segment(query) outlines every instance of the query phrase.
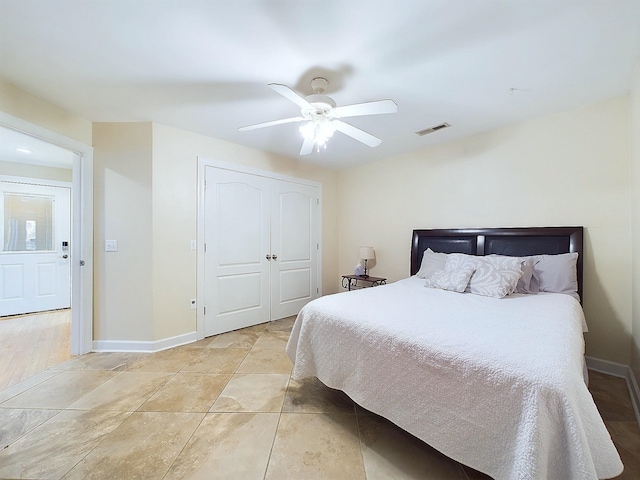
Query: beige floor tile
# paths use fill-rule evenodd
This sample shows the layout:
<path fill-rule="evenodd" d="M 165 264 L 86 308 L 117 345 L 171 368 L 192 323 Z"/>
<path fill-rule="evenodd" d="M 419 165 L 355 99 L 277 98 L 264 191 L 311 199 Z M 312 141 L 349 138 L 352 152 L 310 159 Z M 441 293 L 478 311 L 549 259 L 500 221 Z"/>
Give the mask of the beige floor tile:
<path fill-rule="evenodd" d="M 272 321 L 267 324 L 266 330 L 267 332 L 280 331 L 290 334 L 294 324 L 297 316 L 291 316 L 281 319 Z"/>
<path fill-rule="evenodd" d="M 181 370 L 184 366 L 195 358 L 200 353 L 201 349 L 174 348 L 153 353 L 146 354 L 142 357 L 127 367 L 127 371 L 137 371 L 158 372 L 175 373 Z"/>
<path fill-rule="evenodd" d="M 285 331 L 273 330 L 275 331 L 265 331 L 255 343 L 254 349 L 270 349 L 282 351 L 286 351 L 285 350 L 290 334 Z"/>
<path fill-rule="evenodd" d="M 285 350 L 259 349 L 253 348 L 246 357 L 238 369 L 236 373 L 259 373 L 290 374 L 293 366 L 290 360 L 287 356 Z"/>
<path fill-rule="evenodd" d="M 0 452 L 0 478 L 28 478 L 33 479 L 60 478 L 93 449 L 105 437 L 119 426 L 130 414 L 125 412 L 103 411 L 79 411 L 67 410 L 61 412 L 24 436 Z"/>
<path fill-rule="evenodd" d="M 290 479 L 321 480 L 329 479 L 336 480 L 357 480 L 366 478 L 360 448 L 355 415 L 333 414 L 306 414 L 282 413 L 265 479 L 270 480 Z"/>
<path fill-rule="evenodd" d="M 50 369 L 35 375 L 19 383 L 0 391 L 0 407 L 2 407 L 2 403 L 29 389 L 46 381 L 60 374 L 60 371 Z"/>
<path fill-rule="evenodd" d="M 235 374 L 222 392 L 211 408 L 210 412 L 281 412 L 289 377 L 285 374 Z"/>
<path fill-rule="evenodd" d="M 187 343 L 183 345 L 174 348 L 174 350 L 196 349 L 199 348 L 206 348 L 209 344 L 215 337 L 211 336 L 213 337 L 209 337 L 193 342 Z"/>
<path fill-rule="evenodd" d="M 118 374 L 117 372 L 105 371 L 63 371 L 54 377 L 39 384 L 1 404 L 0 407 L 55 409 L 65 408 Z"/>
<path fill-rule="evenodd" d="M 0 451 L 22 436 L 43 423 L 61 411 L 58 410 L 20 409 L 0 409 Z"/>
<path fill-rule="evenodd" d="M 279 413 L 212 413 L 207 415 L 171 468 L 164 480 L 184 479 L 197 480 L 221 479 L 236 480 L 263 480 L 278 423 Z"/>
<path fill-rule="evenodd" d="M 163 478 L 170 467 L 204 417 L 204 414 L 196 413 L 156 412 L 134 412 L 121 425 L 112 432 L 88 455 L 71 470 L 64 478 L 69 480 L 76 479 L 82 480 L 105 479 Z"/>
<path fill-rule="evenodd" d="M 70 409 L 79 409 L 86 410 L 95 409 L 129 411 L 134 411 L 161 388 L 174 374 L 158 372 L 131 372 L 125 371 L 118 374 L 114 377 L 69 406 Z"/>
<path fill-rule="evenodd" d="M 250 349 L 222 348 L 206 348 L 200 350 L 197 356 L 195 356 L 182 368 L 181 372 L 217 374 L 234 374 L 248 353 Z"/>
<path fill-rule="evenodd" d="M 266 328 L 266 324 L 260 324 L 258 325 L 239 330 L 229 332 L 214 336 L 208 344 L 207 348 L 251 348 L 260 337 Z"/>
<path fill-rule="evenodd" d="M 177 373 L 140 407 L 138 411 L 162 411 L 201 412 L 206 413 L 225 387 L 232 376 L 229 374 Z"/>
<path fill-rule="evenodd" d="M 298 381 L 291 379 L 288 386 L 282 412 L 310 413 L 336 413 L 355 414 L 355 404 L 346 394 L 338 390 L 327 387 L 314 377 L 311 377 Z"/>
<path fill-rule="evenodd" d="M 57 365 L 51 368 L 57 370 L 98 370 L 121 371 L 125 369 L 136 361 L 147 355 L 143 353 L 119 352 L 111 353 L 89 353 L 85 355 L 78 356 L 66 362 Z"/>
<path fill-rule="evenodd" d="M 466 480 L 466 476 L 460 464 L 443 455 L 390 422 L 376 415 L 369 414 L 358 417 L 358 426 L 360 434 L 362 452 L 367 480 L 410 480 L 414 479 L 453 480 Z"/>

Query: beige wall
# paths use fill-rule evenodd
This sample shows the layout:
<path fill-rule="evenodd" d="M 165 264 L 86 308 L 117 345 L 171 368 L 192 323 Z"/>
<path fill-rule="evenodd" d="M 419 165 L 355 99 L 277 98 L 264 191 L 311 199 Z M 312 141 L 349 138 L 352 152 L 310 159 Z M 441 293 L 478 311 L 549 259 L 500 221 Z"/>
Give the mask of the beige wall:
<path fill-rule="evenodd" d="M 640 385 L 640 249 L 640 134 L 640 62 L 636 68 L 634 81 L 631 94 L 630 108 L 631 154 L 633 170 L 632 182 L 634 195 L 633 210 L 633 232 L 632 245 L 634 254 L 633 259 L 633 314 L 631 366 L 637 385 Z"/>
<path fill-rule="evenodd" d="M 55 167 L 50 167 L 17 162 L 10 162 L 0 161 L 0 175 L 4 175 L 29 178 L 33 178 L 59 181 L 72 182 L 72 169 L 59 168 Z"/>
<path fill-rule="evenodd" d="M 0 78 L 0 111 L 42 127 L 54 132 L 79 141 L 87 145 L 92 145 L 92 123 L 88 120 L 63 109 L 24 91 L 5 81 Z"/>
<path fill-rule="evenodd" d="M 201 135 L 162 125 L 153 124 L 153 291 L 154 339 L 160 339 L 195 331 L 196 313 L 189 306 L 189 299 L 196 297 L 196 252 L 190 250 L 190 240 L 196 239 L 197 201 L 197 157 L 201 156 L 213 160 L 237 164 L 285 175 L 317 181 L 322 184 L 323 206 L 323 290 L 325 294 L 336 292 L 338 238 L 337 223 L 337 171 L 314 166 Z"/>
<path fill-rule="evenodd" d="M 153 337 L 154 322 L 152 304 L 152 200 L 152 123 L 95 123 L 93 127 L 94 153 L 94 340 L 150 341 Z M 105 252 L 105 240 L 118 240 L 118 252 Z"/>
<path fill-rule="evenodd" d="M 196 297 L 196 252 L 190 249 L 190 241 L 196 239 L 197 203 L 197 156 L 322 182 L 323 195 L 323 288 L 327 294 L 336 291 L 337 261 L 337 172 L 311 166 L 201 135 L 157 124 L 143 123 L 95 123 L 94 127 L 95 271 L 94 340 L 155 341 L 196 331 L 196 311 L 190 309 L 189 300 Z M 104 252 L 104 242 L 108 239 L 119 240 L 119 252 Z"/>
<path fill-rule="evenodd" d="M 417 228 L 582 225 L 586 228 L 584 306 L 590 331 L 586 336 L 588 355 L 628 365 L 630 359 L 631 317 L 631 196 L 629 140 L 629 98 L 621 97 L 602 103 L 504 128 L 441 146 L 342 171 L 339 178 L 340 213 L 339 218 L 340 243 L 339 260 L 340 273 L 350 272 L 357 261 L 358 245 L 373 245 L 378 261 L 371 274 L 396 280 L 408 276 L 411 231 Z"/>

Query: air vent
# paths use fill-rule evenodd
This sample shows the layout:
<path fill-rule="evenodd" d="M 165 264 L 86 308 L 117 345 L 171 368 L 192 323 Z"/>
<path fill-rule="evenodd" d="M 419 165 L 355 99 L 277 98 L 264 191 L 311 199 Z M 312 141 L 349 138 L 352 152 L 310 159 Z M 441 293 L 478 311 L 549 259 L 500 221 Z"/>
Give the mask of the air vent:
<path fill-rule="evenodd" d="M 429 128 L 425 129 L 415 132 L 417 135 L 422 136 L 429 134 L 442 129 L 450 127 L 451 125 L 445 122 L 439 125 Z"/>

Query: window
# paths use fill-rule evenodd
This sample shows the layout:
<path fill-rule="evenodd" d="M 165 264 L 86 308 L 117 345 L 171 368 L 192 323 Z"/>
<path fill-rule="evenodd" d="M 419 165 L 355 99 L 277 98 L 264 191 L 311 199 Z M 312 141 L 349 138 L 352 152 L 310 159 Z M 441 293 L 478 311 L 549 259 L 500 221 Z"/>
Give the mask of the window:
<path fill-rule="evenodd" d="M 3 221 L 4 227 L 3 252 L 53 251 L 53 224 L 54 196 L 42 196 L 11 193 L 4 193 L 4 217 Z"/>

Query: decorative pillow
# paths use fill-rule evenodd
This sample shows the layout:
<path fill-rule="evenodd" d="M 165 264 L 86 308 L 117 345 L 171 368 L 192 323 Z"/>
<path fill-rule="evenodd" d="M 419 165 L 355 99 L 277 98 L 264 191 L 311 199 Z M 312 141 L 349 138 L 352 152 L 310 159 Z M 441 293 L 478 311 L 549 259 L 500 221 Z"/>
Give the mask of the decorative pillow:
<path fill-rule="evenodd" d="M 423 256 L 420 268 L 416 275 L 420 278 L 427 278 L 433 273 L 444 269 L 447 256 L 447 254 L 434 252 L 429 247 L 423 254 Z"/>
<path fill-rule="evenodd" d="M 534 276 L 537 280 L 539 284 L 539 291 L 543 292 L 560 293 L 571 295 L 579 301 L 577 275 L 577 264 L 578 252 L 553 255 L 539 255 L 528 257 L 534 261 Z"/>
<path fill-rule="evenodd" d="M 520 267 L 514 267 L 496 265 L 489 262 L 483 261 L 478 264 L 469 282 L 469 289 L 471 293 L 496 298 L 502 298 L 514 292 L 516 289 L 518 282 L 522 275 Z"/>
<path fill-rule="evenodd" d="M 474 272 L 474 268 L 471 264 L 467 264 L 459 267 L 460 268 L 447 268 L 432 273 L 427 279 L 425 283 L 425 287 L 442 289 L 457 292 L 464 292 L 470 279 Z"/>
<path fill-rule="evenodd" d="M 495 260 L 497 264 L 505 266 L 514 267 L 516 262 L 519 264 L 522 275 L 516 287 L 515 293 L 532 294 L 537 294 L 539 291 L 539 287 L 538 282 L 534 275 L 534 267 L 537 260 L 534 261 L 533 257 L 513 257 L 493 254 L 483 257 L 490 261 Z"/>
<path fill-rule="evenodd" d="M 522 261 L 517 257 L 500 256 L 496 255 L 492 256 L 478 256 L 462 254 L 450 254 L 447 259 L 446 268 L 459 268 L 465 265 L 472 265 L 475 270 L 465 291 L 476 294 L 498 298 L 501 298 L 512 293 L 516 290 L 517 284 L 522 275 L 521 265 Z"/>

